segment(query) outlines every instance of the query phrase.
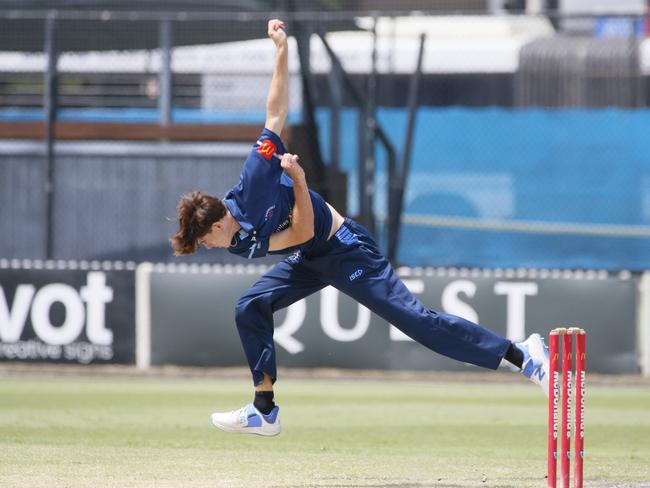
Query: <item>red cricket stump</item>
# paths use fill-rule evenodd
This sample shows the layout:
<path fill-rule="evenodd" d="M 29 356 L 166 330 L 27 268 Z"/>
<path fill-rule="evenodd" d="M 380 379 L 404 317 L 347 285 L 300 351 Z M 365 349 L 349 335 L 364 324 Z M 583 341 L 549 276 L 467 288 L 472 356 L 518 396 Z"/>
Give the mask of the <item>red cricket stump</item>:
<path fill-rule="evenodd" d="M 575 447 L 574 470 L 574 488 L 583 488 L 584 438 L 585 433 L 584 426 L 585 400 L 586 376 L 585 366 L 586 364 L 586 335 L 585 331 L 579 329 L 576 333 L 576 367 L 575 426 Z"/>
<path fill-rule="evenodd" d="M 556 488 L 557 478 L 557 449 L 558 433 L 559 393 L 559 330 L 555 329 L 550 332 L 549 339 L 549 375 L 550 387 L 548 405 L 548 454 L 547 477 L 547 484 L 548 488 Z"/>
<path fill-rule="evenodd" d="M 547 474 L 548 488 L 557 488 L 557 459 L 560 458 L 561 488 L 570 488 L 571 434 L 575 434 L 574 479 L 574 488 L 583 488 L 584 439 L 585 435 L 584 423 L 586 382 L 586 332 L 582 329 L 574 327 L 568 329 L 564 328 L 557 328 L 551 331 L 549 337 L 549 393 L 548 416 L 548 461 Z M 559 349 L 560 335 L 562 339 L 562 357 L 561 374 L 559 370 Z M 573 418 L 572 400 L 575 388 L 575 418 Z M 558 453 L 558 422 L 561 422 L 560 431 L 560 448 Z M 573 384 L 573 365 L 575 359 L 575 384 Z M 562 412 L 558 416 L 558 404 L 560 403 Z M 575 341 L 575 356 L 572 350 Z M 571 422 L 575 419 L 575 425 Z"/>
<path fill-rule="evenodd" d="M 570 330 L 564 333 L 562 337 L 562 397 L 561 401 L 562 409 L 562 417 L 560 461 L 562 488 L 570 488 L 570 465 L 571 443 L 571 416 L 572 367 L 572 343 L 573 336 Z"/>

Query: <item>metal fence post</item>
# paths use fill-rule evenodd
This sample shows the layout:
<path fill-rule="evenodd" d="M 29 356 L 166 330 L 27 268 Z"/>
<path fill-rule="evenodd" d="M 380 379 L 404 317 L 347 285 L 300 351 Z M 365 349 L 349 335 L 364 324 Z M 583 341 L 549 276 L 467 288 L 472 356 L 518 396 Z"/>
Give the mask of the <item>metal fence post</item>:
<path fill-rule="evenodd" d="M 372 69 L 367 81 L 367 95 L 363 109 L 360 115 L 359 128 L 359 192 L 360 212 L 361 222 L 374 234 L 375 229 L 374 204 L 375 182 L 375 148 L 374 144 L 376 128 L 376 88 L 377 80 L 376 76 L 377 64 L 377 20 L 375 16 L 372 34 L 373 34 Z"/>
<path fill-rule="evenodd" d="M 340 163 L 340 130 L 341 108 L 343 103 L 341 74 L 340 69 L 336 63 L 332 62 L 332 64 L 328 79 L 330 91 L 330 128 L 330 164 L 333 169 L 338 170 Z"/>
<path fill-rule="evenodd" d="M 44 75 L 44 98 L 43 103 L 45 110 L 45 182 L 46 204 L 46 222 L 45 256 L 47 260 L 53 258 L 54 204 L 54 195 L 55 155 L 54 151 L 55 129 L 57 114 L 57 100 L 58 88 L 57 83 L 58 77 L 57 73 L 58 53 L 56 42 L 56 12 L 52 11 L 47 14 L 45 24 L 44 49 L 47 60 L 47 65 Z"/>
<path fill-rule="evenodd" d="M 637 20 L 643 17 L 634 16 L 629 18 L 630 28 L 630 34 L 628 39 L 629 45 L 629 77 L 631 81 L 630 98 L 630 107 L 643 107 L 643 77 L 641 71 L 641 58 L 639 46 L 639 41 L 637 37 Z"/>
<path fill-rule="evenodd" d="M 159 76 L 159 92 L 158 105 L 160 125 L 167 126 L 172 124 L 172 76 L 171 63 L 173 39 L 172 22 L 168 19 L 163 19 L 159 25 L 159 44 L 161 52 L 161 64 Z"/>
<path fill-rule="evenodd" d="M 400 226 L 401 228 L 400 219 L 402 213 L 405 190 L 407 182 L 412 152 L 412 148 L 418 104 L 420 81 L 422 73 L 422 68 L 424 49 L 426 42 L 426 36 L 424 33 L 420 35 L 420 42 L 416 70 L 411 79 L 411 83 L 409 91 L 408 112 L 406 135 L 402 158 L 395 184 L 392 180 L 389 183 L 390 192 L 389 205 L 389 256 L 391 260 L 396 259 L 399 240 Z"/>

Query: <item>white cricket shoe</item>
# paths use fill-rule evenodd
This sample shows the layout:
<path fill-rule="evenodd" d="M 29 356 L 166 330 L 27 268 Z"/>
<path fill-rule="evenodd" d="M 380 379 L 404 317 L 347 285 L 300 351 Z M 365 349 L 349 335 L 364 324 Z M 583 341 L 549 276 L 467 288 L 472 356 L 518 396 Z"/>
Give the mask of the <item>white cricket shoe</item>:
<path fill-rule="evenodd" d="M 515 344 L 523 352 L 524 356 L 521 373 L 535 383 L 540 386 L 548 398 L 549 392 L 549 353 L 548 348 L 539 334 L 533 333 L 523 342 Z"/>
<path fill-rule="evenodd" d="M 276 405 L 268 415 L 263 414 L 251 403 L 235 411 L 221 413 L 217 412 L 211 415 L 211 420 L 214 426 L 224 431 L 234 433 L 243 433 L 260 435 L 265 436 L 274 436 L 280 434 L 281 428 L 279 413 L 279 407 Z"/>

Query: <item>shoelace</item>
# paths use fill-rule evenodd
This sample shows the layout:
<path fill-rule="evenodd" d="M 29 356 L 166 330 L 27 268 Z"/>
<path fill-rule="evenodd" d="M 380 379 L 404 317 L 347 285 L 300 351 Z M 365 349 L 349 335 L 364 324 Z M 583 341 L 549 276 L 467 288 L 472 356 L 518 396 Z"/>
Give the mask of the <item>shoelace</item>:
<path fill-rule="evenodd" d="M 245 425 L 247 422 L 247 406 L 244 406 L 238 410 L 232 413 L 237 417 L 237 420 L 240 425 Z"/>

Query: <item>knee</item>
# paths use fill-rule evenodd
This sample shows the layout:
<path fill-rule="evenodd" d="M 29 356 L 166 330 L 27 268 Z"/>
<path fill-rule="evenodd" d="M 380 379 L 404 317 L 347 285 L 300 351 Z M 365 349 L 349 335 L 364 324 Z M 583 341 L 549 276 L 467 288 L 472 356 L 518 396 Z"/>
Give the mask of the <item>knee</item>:
<path fill-rule="evenodd" d="M 235 306 L 235 319 L 238 327 L 246 326 L 252 322 L 256 322 L 255 318 L 260 316 L 266 316 L 271 314 L 270 307 L 265 305 L 265 301 L 263 296 L 257 296 L 243 295 L 237 302 Z"/>
<path fill-rule="evenodd" d="M 235 318 L 238 325 L 246 316 L 250 307 L 250 303 L 251 299 L 248 297 L 244 296 L 239 298 L 235 306 Z"/>

